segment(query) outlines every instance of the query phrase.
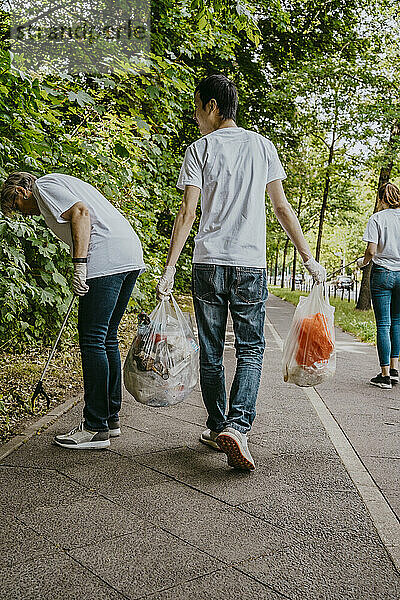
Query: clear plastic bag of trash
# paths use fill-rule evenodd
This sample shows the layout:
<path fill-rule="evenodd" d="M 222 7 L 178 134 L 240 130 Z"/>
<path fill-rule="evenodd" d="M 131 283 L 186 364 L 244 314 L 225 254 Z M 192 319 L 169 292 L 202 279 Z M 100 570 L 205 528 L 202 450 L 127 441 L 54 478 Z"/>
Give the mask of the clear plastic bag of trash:
<path fill-rule="evenodd" d="M 164 298 L 149 316 L 143 312 L 139 316 L 138 330 L 130 349 L 123 368 L 124 383 L 127 390 L 138 402 L 152 407 L 169 406 L 182 402 L 196 386 L 198 373 L 198 346 L 190 322 L 182 312 L 172 294 L 169 300 Z"/>
<path fill-rule="evenodd" d="M 321 383 L 334 375 L 336 368 L 334 317 L 335 308 L 330 305 L 324 284 L 314 285 L 309 297 L 301 296 L 293 318 L 291 326 L 284 344 L 282 366 L 284 381 L 303 387 L 311 387 Z"/>

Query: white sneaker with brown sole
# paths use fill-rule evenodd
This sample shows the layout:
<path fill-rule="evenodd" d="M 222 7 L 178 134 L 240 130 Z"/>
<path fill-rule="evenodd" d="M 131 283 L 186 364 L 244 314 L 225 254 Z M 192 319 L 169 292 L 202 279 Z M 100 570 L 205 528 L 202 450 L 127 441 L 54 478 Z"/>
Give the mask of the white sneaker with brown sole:
<path fill-rule="evenodd" d="M 221 450 L 228 456 L 228 465 L 234 468 L 244 470 L 255 470 L 255 464 L 247 445 L 247 436 L 239 431 L 231 427 L 228 427 L 220 433 L 216 439 L 216 441 Z"/>

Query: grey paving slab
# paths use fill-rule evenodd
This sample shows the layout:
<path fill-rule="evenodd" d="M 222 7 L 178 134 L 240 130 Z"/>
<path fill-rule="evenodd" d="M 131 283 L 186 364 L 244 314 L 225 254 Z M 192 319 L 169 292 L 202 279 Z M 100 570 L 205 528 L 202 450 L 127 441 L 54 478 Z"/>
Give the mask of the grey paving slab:
<path fill-rule="evenodd" d="M 316 455 L 321 454 L 321 446 L 325 453 L 335 457 L 336 452 L 334 448 L 331 444 L 327 434 L 321 429 L 317 431 L 311 430 L 305 431 L 298 429 L 265 431 L 265 433 L 251 433 L 250 438 L 252 444 L 262 446 L 268 454 L 272 455 L 289 454 L 296 454 L 301 453 L 308 454 L 312 453 Z"/>
<path fill-rule="evenodd" d="M 3 513 L 8 514 L 18 515 L 30 508 L 35 508 L 46 505 L 52 506 L 56 506 L 61 503 L 71 501 L 87 495 L 88 490 L 76 483 L 67 479 L 61 474 L 55 471 L 41 469 L 0 466 L 0 487 L 2 491 L 2 509 Z"/>
<path fill-rule="evenodd" d="M 199 407 L 191 405 L 185 402 L 181 403 L 171 407 L 166 407 L 162 410 L 157 410 L 158 413 L 164 416 L 173 418 L 174 420 L 183 421 L 202 427 L 204 427 L 207 418 L 207 414 L 204 405 Z"/>
<path fill-rule="evenodd" d="M 287 528 L 282 528 L 277 522 L 272 527 L 266 520 L 262 521 L 248 513 L 235 509 L 205 494 L 176 482 L 172 481 L 140 490 L 135 490 L 123 497 L 113 497 L 115 501 L 145 517 L 150 522 L 177 536 L 181 539 L 224 561 L 250 558 L 264 552 L 266 548 L 284 547 L 298 542 L 300 538 Z"/>
<path fill-rule="evenodd" d="M 400 491 L 398 492 L 385 491 L 385 497 L 396 514 L 400 514 Z"/>
<path fill-rule="evenodd" d="M 266 484 L 265 480 L 266 468 L 262 465 L 253 473 L 236 471 L 227 466 L 226 458 L 215 452 L 197 452 L 188 448 L 183 448 L 174 451 L 144 455 L 137 459 L 146 464 L 175 479 L 183 482 L 209 494 L 214 497 L 233 505 L 248 501 L 259 496 L 264 492 Z"/>
<path fill-rule="evenodd" d="M 104 494 L 106 497 L 110 491 L 117 491 L 122 494 L 136 487 L 143 487 L 164 481 L 166 477 L 138 463 L 132 458 L 125 457 L 113 452 L 106 452 L 102 454 L 101 461 L 95 466 L 91 460 L 88 460 L 86 464 L 79 464 L 72 466 L 65 467 L 61 472 L 91 491 Z"/>
<path fill-rule="evenodd" d="M 363 415 L 351 416 L 345 415 L 338 416 L 340 425 L 346 433 L 360 456 L 368 456 L 372 455 L 379 456 L 398 456 L 399 450 L 400 437 L 398 428 L 384 423 L 377 423 L 373 418 Z"/>
<path fill-rule="evenodd" d="M 0 518 L 0 546 L 1 564 L 3 569 L 8 569 L 14 566 L 23 564 L 41 557 L 50 555 L 57 551 L 57 547 L 45 538 L 34 531 L 31 527 L 26 525 L 10 514 L 7 517 L 3 514 Z"/>
<path fill-rule="evenodd" d="M 274 592 L 266 586 L 259 583 L 253 579 L 232 568 L 228 568 L 208 575 L 199 577 L 183 584 L 158 593 L 147 596 L 149 600 L 192 600 L 207 600 L 211 598 L 214 600 L 236 600 L 240 599 L 275 600 L 282 599 L 282 595 Z"/>
<path fill-rule="evenodd" d="M 353 393 L 346 397 L 342 394 L 336 396 L 335 405 L 337 414 L 349 415 L 355 418 L 360 415 L 372 418 L 376 422 L 393 422 L 399 419 L 399 408 L 396 407 L 397 399 L 394 400 L 392 396 L 385 398 L 370 397 L 372 385 L 359 395 Z M 322 392 L 320 388 L 317 389 Z M 360 395 L 363 397 L 360 399 Z"/>
<path fill-rule="evenodd" d="M 196 488 L 232 505 L 240 504 L 262 496 L 266 488 L 274 489 L 283 484 L 299 485 L 305 488 L 326 488 L 334 485 L 337 489 L 354 489 L 351 481 L 340 462 L 326 460 L 320 457 L 313 462 L 307 461 L 291 456 L 277 456 L 265 457 L 263 452 L 258 447 L 249 445 L 254 458 L 258 463 L 257 469 L 250 473 L 237 471 L 228 467 L 224 455 L 212 452 L 206 454 L 188 449 L 180 449 L 165 453 L 163 452 L 145 455 L 136 460 L 158 469 L 161 472 Z"/>
<path fill-rule="evenodd" d="M 195 406 L 199 408 L 203 408 L 204 407 L 204 403 L 200 392 L 194 392 L 184 401 L 191 406 Z"/>
<path fill-rule="evenodd" d="M 30 527 L 39 535 L 63 549 L 70 549 L 76 547 L 80 547 L 106 539 L 122 535 L 131 532 L 134 516 L 122 507 L 100 496 L 92 496 L 56 506 L 45 506 L 23 513 L 18 517 L 20 521 Z"/>
<path fill-rule="evenodd" d="M 384 549 L 377 548 L 371 554 L 371 545 L 359 544 L 350 548 L 339 543 L 331 543 L 316 540 L 305 543 L 301 543 L 281 551 L 266 555 L 254 560 L 240 563 L 240 569 L 285 595 L 292 600 L 393 600 L 400 596 L 400 581 Z"/>
<path fill-rule="evenodd" d="M 212 572 L 224 567 L 224 564 L 160 529 L 142 521 L 133 521 L 136 529 L 129 534 L 93 545 L 70 551 L 70 555 L 77 559 L 81 564 L 103 578 L 116 589 L 132 599 L 139 598 L 162 589 L 178 585 L 195 577 Z"/>
<path fill-rule="evenodd" d="M 174 443 L 172 439 L 162 437 L 155 432 L 151 433 L 145 432 L 132 427 L 121 420 L 121 436 L 111 439 L 111 450 L 115 451 L 124 456 L 130 457 L 134 457 L 144 453 L 148 453 L 180 447 L 182 444 L 178 442 Z"/>
<path fill-rule="evenodd" d="M 372 548 L 382 545 L 361 497 L 352 490 L 341 491 L 336 488 L 324 489 L 323 493 L 318 489 L 306 489 L 300 486 L 283 486 L 270 490 L 262 497 L 248 503 L 243 504 L 237 507 L 277 526 L 299 533 L 312 539 L 316 538 L 327 541 L 335 541 L 351 549 L 355 542 L 362 540 L 366 543 L 370 543 Z"/>
<path fill-rule="evenodd" d="M 388 491 L 396 491 L 400 493 L 400 458 L 381 458 L 368 456 L 362 458 L 364 464 L 368 470 L 375 473 L 375 481 L 379 487 Z"/>
<path fill-rule="evenodd" d="M 252 434 L 257 433 L 267 433 L 293 431 L 297 432 L 299 438 L 302 433 L 311 432 L 317 436 L 321 430 L 321 424 L 316 419 L 314 411 L 303 411 L 299 407 L 297 414 L 293 411 L 280 410 L 271 411 L 266 414 L 259 415 L 256 420 L 249 436 L 249 440 Z M 263 393 L 261 389 L 260 393 L 261 397 Z"/>
<path fill-rule="evenodd" d="M 60 552 L 47 558 L 40 557 L 35 561 L 16 565 L 2 573 L 0 582 L 2 600 L 82 600 L 121 600 L 125 597 L 114 590 L 106 583 L 91 573 L 71 558 Z"/>
<path fill-rule="evenodd" d="M 297 452 L 292 454 L 268 455 L 262 447 L 249 444 L 253 457 L 259 468 L 262 466 L 266 485 L 275 488 L 287 483 L 295 484 L 305 489 L 316 488 L 354 489 L 353 483 L 338 458 L 333 455 L 330 446 L 326 449 L 322 447 L 318 453 L 304 452 Z"/>
<path fill-rule="evenodd" d="M 125 414 L 121 419 L 122 427 L 125 424 L 144 432 L 157 436 L 166 441 L 172 446 L 176 446 L 185 445 L 186 442 L 198 437 L 200 433 L 204 430 L 206 424 L 196 424 L 182 420 L 175 419 L 170 416 L 159 413 L 148 408 L 146 413 L 140 413 L 140 417 L 135 414 L 134 408 L 131 408 L 131 413 Z"/>

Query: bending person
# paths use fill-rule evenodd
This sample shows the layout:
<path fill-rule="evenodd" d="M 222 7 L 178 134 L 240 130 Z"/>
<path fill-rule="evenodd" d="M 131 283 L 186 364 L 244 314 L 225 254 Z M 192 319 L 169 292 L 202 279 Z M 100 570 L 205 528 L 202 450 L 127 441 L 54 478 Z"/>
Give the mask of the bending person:
<path fill-rule="evenodd" d="M 323 281 L 326 276 L 325 269 L 314 260 L 295 214 L 285 196 L 281 182 L 286 176 L 273 143 L 262 135 L 237 126 L 235 121 L 238 99 L 235 85 L 223 75 L 213 75 L 199 82 L 194 95 L 195 110 L 194 116 L 202 137 L 187 147 L 177 186 L 184 191 L 182 204 L 175 221 L 164 273 L 157 286 L 158 296 L 171 293 L 174 281 L 175 266 L 194 222 L 197 203 L 201 192 L 201 220 L 196 238 L 193 260 L 192 289 L 200 346 L 200 381 L 203 399 L 208 414 L 207 427 L 199 439 L 204 443 L 226 452 L 230 466 L 247 470 L 254 470 L 254 463 L 247 445 L 247 435 L 254 421 L 265 345 L 264 334 L 265 303 L 268 294 L 266 280 L 266 234 L 265 189 L 267 191 L 277 218 L 297 248 L 306 266 L 316 280 Z M 228 414 L 223 361 L 223 355 L 228 309 L 230 309 L 234 327 L 237 368 L 230 394 Z"/>
<path fill-rule="evenodd" d="M 378 191 L 379 201 L 378 211 L 371 216 L 367 224 L 363 239 L 368 244 L 364 257 L 358 260 L 358 267 L 363 268 L 372 260 L 373 264 L 370 279 L 371 294 L 377 329 L 377 348 L 381 371 L 378 375 L 370 380 L 371 384 L 384 389 L 391 389 L 399 380 L 398 363 L 400 348 L 400 189 L 392 183 L 385 183 Z"/>
<path fill-rule="evenodd" d="M 126 308 L 139 273 L 144 269 L 143 255 L 140 241 L 130 224 L 114 206 L 96 189 L 87 183 L 69 175 L 54 173 L 38 178 L 29 173 L 17 172 L 10 175 L 1 188 L 1 209 L 6 216 L 18 211 L 25 215 L 42 215 L 47 225 L 54 234 L 70 246 L 74 266 L 73 291 L 79 296 L 78 327 L 84 384 L 84 406 L 82 423 L 66 434 L 55 436 L 55 443 L 65 448 L 78 449 L 106 448 L 111 444 L 109 438 L 120 434 L 119 412 L 122 398 L 121 365 L 117 333 L 119 324 Z"/>

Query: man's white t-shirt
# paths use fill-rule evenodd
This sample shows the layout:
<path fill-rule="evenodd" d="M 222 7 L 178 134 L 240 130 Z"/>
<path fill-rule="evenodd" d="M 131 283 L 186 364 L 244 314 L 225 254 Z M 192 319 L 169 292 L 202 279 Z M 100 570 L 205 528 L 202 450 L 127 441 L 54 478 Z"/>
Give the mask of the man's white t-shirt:
<path fill-rule="evenodd" d="M 266 230 L 265 193 L 266 185 L 274 180 L 284 180 L 286 176 L 275 147 L 271 141 L 258 133 L 239 127 L 230 127 L 216 130 L 200 138 L 187 148 L 177 184 L 178 188 L 183 190 L 187 184 L 201 188 L 201 217 L 198 234 L 195 238 L 194 263 L 255 267 L 266 268 Z"/>
<path fill-rule="evenodd" d="M 377 243 L 377 252 L 372 260 L 376 264 L 394 271 L 400 271 L 400 208 L 398 209 L 386 209 L 373 214 L 369 219 L 366 228 L 362 241 Z"/>
<path fill-rule="evenodd" d="M 87 279 L 119 273 L 132 270 L 141 270 L 145 268 L 141 243 L 137 235 L 125 217 L 93 186 L 75 177 L 58 173 L 52 173 L 39 178 L 35 182 L 33 186 L 33 194 L 47 225 L 56 236 L 68 244 L 73 253 L 73 242 L 70 222 L 60 216 L 80 200 L 87 206 L 90 214 L 91 228 L 90 241 L 88 250 Z"/>

